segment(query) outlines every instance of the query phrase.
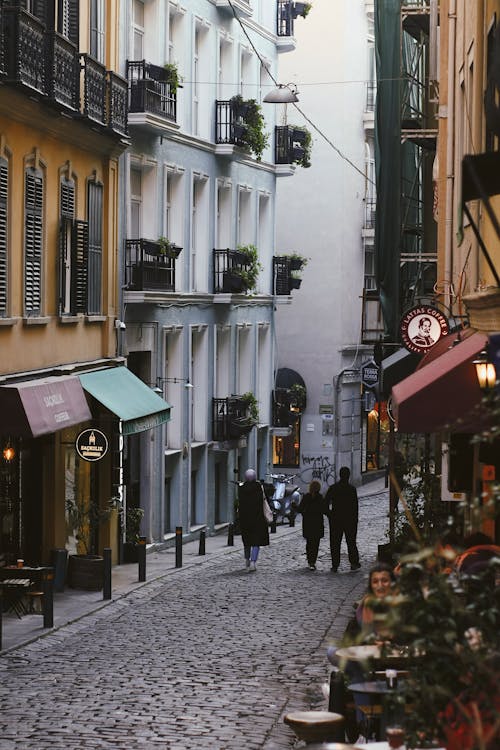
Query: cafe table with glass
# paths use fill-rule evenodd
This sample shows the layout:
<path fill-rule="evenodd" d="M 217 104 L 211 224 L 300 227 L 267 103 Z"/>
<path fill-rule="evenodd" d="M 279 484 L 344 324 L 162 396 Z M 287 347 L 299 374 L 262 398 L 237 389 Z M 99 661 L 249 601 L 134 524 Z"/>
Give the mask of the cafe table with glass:
<path fill-rule="evenodd" d="M 13 613 L 19 618 L 33 612 L 33 597 L 43 597 L 43 574 L 48 568 L 40 566 L 25 566 L 23 561 L 18 561 L 17 565 L 9 565 L 0 567 L 0 591 L 2 595 L 3 611 Z"/>

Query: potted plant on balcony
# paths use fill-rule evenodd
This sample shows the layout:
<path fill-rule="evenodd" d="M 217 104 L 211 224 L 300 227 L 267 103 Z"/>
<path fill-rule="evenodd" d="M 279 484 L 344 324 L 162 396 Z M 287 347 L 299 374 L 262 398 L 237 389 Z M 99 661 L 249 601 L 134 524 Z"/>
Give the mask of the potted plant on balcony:
<path fill-rule="evenodd" d="M 159 255 L 164 257 L 173 258 L 177 258 L 182 250 L 182 248 L 166 238 L 162 236 L 158 238 Z"/>
<path fill-rule="evenodd" d="M 223 285 L 225 291 L 233 291 L 238 292 L 254 290 L 256 286 L 259 273 L 262 269 L 262 266 L 258 260 L 258 251 L 255 245 L 238 245 L 237 249 L 238 255 L 238 267 L 234 267 L 224 272 Z"/>
<path fill-rule="evenodd" d="M 309 168 L 311 165 L 311 159 L 312 137 L 311 133 L 306 127 L 294 127 L 292 138 L 293 142 L 292 151 L 292 161 L 305 168 Z"/>
<path fill-rule="evenodd" d="M 290 397 L 290 407 L 297 410 L 301 413 L 304 409 L 306 404 L 306 387 L 298 383 L 294 383 L 289 389 Z"/>
<path fill-rule="evenodd" d="M 312 8 L 312 4 L 308 2 L 293 2 L 292 9 L 292 16 L 295 20 L 299 15 L 306 18 Z"/>
<path fill-rule="evenodd" d="M 299 289 L 301 285 L 302 280 L 303 279 L 299 276 L 294 272 L 290 273 L 289 284 L 290 289 Z"/>
<path fill-rule="evenodd" d="M 235 118 L 241 118 L 242 123 L 234 123 L 234 125 L 242 124 L 245 126 L 238 135 L 238 139 L 241 141 L 242 147 L 253 153 L 258 161 L 260 161 L 263 153 L 269 142 L 269 134 L 264 131 L 265 122 L 261 107 L 254 99 L 244 100 L 240 95 L 236 95 L 230 100 Z"/>
<path fill-rule="evenodd" d="M 75 538 L 77 552 L 68 556 L 68 583 L 71 588 L 90 590 L 100 590 L 103 586 L 103 574 L 104 570 L 103 559 L 101 555 L 96 554 L 95 543 L 95 531 L 100 524 L 108 520 L 115 506 L 112 498 L 108 507 L 104 509 L 99 508 L 96 502 L 91 498 L 82 496 L 66 500 L 66 510 L 69 534 Z"/>
<path fill-rule="evenodd" d="M 259 418 L 258 403 L 256 398 L 252 392 L 246 392 L 234 400 L 235 414 L 230 419 L 230 436 L 237 437 L 248 434 L 251 430 L 258 422 Z M 242 411 L 246 413 L 241 414 Z"/>
<path fill-rule="evenodd" d="M 175 96 L 179 87 L 182 87 L 181 78 L 178 69 L 178 65 L 175 63 L 164 63 L 164 69 L 166 73 L 166 81 L 170 84 L 170 88 L 172 96 Z"/>
<path fill-rule="evenodd" d="M 297 253 L 292 253 L 288 255 L 290 262 L 290 267 L 291 271 L 298 271 L 307 265 L 309 259 Z"/>
<path fill-rule="evenodd" d="M 123 549 L 123 557 L 125 563 L 131 563 L 138 562 L 138 555 L 137 546 L 140 536 L 140 528 L 142 519 L 144 515 L 144 510 L 140 507 L 127 507 L 126 513 L 125 530 L 125 541 Z"/>

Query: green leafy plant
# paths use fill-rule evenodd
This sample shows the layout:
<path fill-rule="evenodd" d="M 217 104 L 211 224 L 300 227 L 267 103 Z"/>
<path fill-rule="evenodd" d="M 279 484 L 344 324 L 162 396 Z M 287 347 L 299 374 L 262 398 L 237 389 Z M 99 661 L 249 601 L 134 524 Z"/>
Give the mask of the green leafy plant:
<path fill-rule="evenodd" d="M 171 94 L 174 95 L 177 93 L 178 88 L 182 86 L 181 81 L 181 77 L 179 73 L 177 63 L 165 63 L 163 67 L 167 74 L 167 78 L 171 88 Z"/>
<path fill-rule="evenodd" d="M 175 258 L 179 253 L 179 247 L 173 242 L 162 236 L 158 238 L 159 254 L 163 256 Z"/>
<path fill-rule="evenodd" d="M 66 500 L 66 512 L 68 531 L 72 532 L 77 543 L 77 552 L 87 555 L 92 554 L 96 554 L 96 532 L 100 524 L 108 520 L 115 505 L 112 498 L 107 508 L 99 508 L 96 501 L 87 497 L 74 497 Z"/>
<path fill-rule="evenodd" d="M 293 161 L 304 168 L 309 168 L 311 165 L 312 137 L 311 132 L 305 127 L 294 127 L 294 138 L 298 132 L 300 135 L 300 143 L 303 154 L 298 158 Z"/>
<path fill-rule="evenodd" d="M 244 100 L 241 95 L 236 95 L 230 99 L 236 117 L 240 119 L 244 124 L 245 128 L 240 138 L 244 148 L 253 153 L 258 161 L 261 160 L 263 153 L 269 142 L 269 134 L 265 132 L 265 122 L 261 107 L 254 99 Z"/>
<path fill-rule="evenodd" d="M 247 409 L 249 418 L 255 423 L 258 423 L 259 419 L 258 401 L 255 396 L 252 392 L 246 392 L 240 396 L 241 401 L 244 403 Z"/>
<path fill-rule="evenodd" d="M 238 245 L 237 249 L 244 257 L 242 267 L 234 270 L 234 273 L 242 279 L 247 290 L 255 290 L 259 274 L 263 267 L 262 266 L 258 259 L 258 251 L 255 245 L 250 244 L 248 245 Z"/>
<path fill-rule="evenodd" d="M 297 409 L 302 410 L 305 408 L 306 402 L 306 387 L 298 383 L 294 383 L 289 389 L 289 391 L 291 398 L 291 405 L 295 406 Z"/>
<path fill-rule="evenodd" d="M 144 516 L 144 509 L 137 507 L 127 507 L 126 514 L 125 532 L 126 542 L 133 544 L 138 543 L 140 536 L 140 527 L 142 519 Z"/>

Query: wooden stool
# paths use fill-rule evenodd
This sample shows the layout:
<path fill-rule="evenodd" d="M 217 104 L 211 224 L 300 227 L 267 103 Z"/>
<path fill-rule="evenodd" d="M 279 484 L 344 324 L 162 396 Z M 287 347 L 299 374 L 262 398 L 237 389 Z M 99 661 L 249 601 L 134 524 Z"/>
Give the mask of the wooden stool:
<path fill-rule="evenodd" d="M 335 741 L 337 734 L 344 723 L 344 717 L 340 714 L 327 711 L 297 711 L 285 715 L 284 720 L 293 730 L 299 739 L 304 741 L 307 744 L 320 742 Z"/>
<path fill-rule="evenodd" d="M 34 590 L 30 590 L 25 593 L 29 599 L 29 603 L 28 612 L 31 614 L 43 614 L 43 598 L 44 594 L 43 591 Z"/>

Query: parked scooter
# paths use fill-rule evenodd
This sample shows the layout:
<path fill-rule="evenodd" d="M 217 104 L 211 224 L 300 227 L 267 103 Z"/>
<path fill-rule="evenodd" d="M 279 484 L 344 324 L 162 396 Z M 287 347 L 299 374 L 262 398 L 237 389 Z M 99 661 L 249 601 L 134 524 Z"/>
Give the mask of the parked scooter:
<path fill-rule="evenodd" d="M 297 512 L 297 508 L 300 503 L 301 497 L 298 486 L 292 483 L 296 475 L 274 474 L 265 475 L 270 478 L 271 482 L 264 482 L 264 489 L 270 506 L 275 518 L 276 523 L 294 525 Z"/>

